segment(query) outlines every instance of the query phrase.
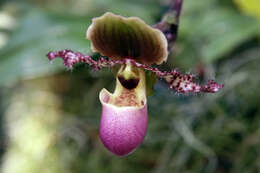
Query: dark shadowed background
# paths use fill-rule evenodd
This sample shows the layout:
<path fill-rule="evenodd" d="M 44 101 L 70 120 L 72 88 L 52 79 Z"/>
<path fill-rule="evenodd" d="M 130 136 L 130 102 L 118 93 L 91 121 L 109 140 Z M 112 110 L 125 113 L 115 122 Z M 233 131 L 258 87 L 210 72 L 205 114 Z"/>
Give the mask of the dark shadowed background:
<path fill-rule="evenodd" d="M 155 95 L 148 97 L 149 109 L 149 122 L 147 135 L 141 146 L 132 154 L 126 157 L 117 157 L 108 152 L 100 141 L 98 132 L 101 109 L 98 97 L 99 91 L 103 88 L 113 91 L 115 79 L 111 70 L 103 70 L 95 73 L 88 67 L 84 65 L 78 65 L 71 71 L 65 69 L 61 60 L 55 60 L 51 65 L 45 55 L 51 50 L 70 49 L 88 54 L 91 54 L 89 41 L 85 39 L 85 33 L 93 17 L 100 16 L 108 11 L 127 16 L 137 16 L 152 25 L 159 21 L 169 4 L 168 0 L 7 0 L 0 0 L 0 161 L 1 173 L 131 173 L 135 172 L 150 173 L 237 173 L 241 172 L 252 173 L 260 172 L 260 94 L 259 90 L 260 82 L 260 0 L 184 0 L 177 43 L 173 48 L 167 63 L 160 67 L 165 70 L 177 67 L 180 71 L 195 73 L 201 83 L 212 78 L 226 85 L 218 94 L 196 94 L 180 95 L 169 89 L 163 81 L 158 81 L 155 87 Z"/>

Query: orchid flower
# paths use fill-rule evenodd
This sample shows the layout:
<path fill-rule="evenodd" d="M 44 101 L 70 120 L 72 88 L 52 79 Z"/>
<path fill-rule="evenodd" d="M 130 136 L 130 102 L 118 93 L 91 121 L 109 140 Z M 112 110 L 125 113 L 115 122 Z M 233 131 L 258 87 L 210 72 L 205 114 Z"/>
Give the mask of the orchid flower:
<path fill-rule="evenodd" d="M 215 93 L 224 86 L 209 80 L 208 84 L 201 86 L 194 82 L 194 76 L 189 74 L 182 74 L 176 70 L 169 71 L 162 71 L 151 65 L 155 64 L 159 65 L 166 61 L 168 56 L 168 40 L 163 32 L 146 24 L 144 21 L 136 17 L 125 17 L 106 12 L 104 15 L 93 19 L 91 24 L 87 30 L 86 36 L 91 42 L 91 51 L 100 53 L 102 57 L 95 61 L 91 56 L 87 56 L 80 53 L 69 50 L 65 50 L 53 52 L 49 52 L 47 55 L 50 61 L 57 57 L 61 57 L 64 61 L 64 65 L 70 69 L 77 63 L 85 63 L 89 65 L 95 70 L 99 70 L 105 67 L 112 68 L 116 66 L 120 67 L 116 75 L 116 86 L 113 94 L 103 88 L 99 94 L 99 98 L 102 105 L 102 112 L 100 126 L 100 138 L 106 148 L 116 155 L 121 156 L 127 155 L 135 150 L 142 142 L 146 134 L 148 122 L 146 83 L 146 78 L 145 71 L 150 71 L 159 78 L 163 79 L 168 83 L 170 88 L 174 89 L 177 93 L 185 93 L 194 92 L 192 93 L 204 92 Z"/>

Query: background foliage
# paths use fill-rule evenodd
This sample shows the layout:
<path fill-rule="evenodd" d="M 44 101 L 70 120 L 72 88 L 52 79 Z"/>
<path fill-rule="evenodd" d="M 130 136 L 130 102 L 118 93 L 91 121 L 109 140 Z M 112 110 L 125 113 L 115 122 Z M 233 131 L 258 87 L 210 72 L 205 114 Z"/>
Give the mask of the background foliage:
<path fill-rule="evenodd" d="M 259 36 L 260 32 L 260 2 L 256 0 L 236 0 L 232 1 L 220 0 L 184 0 L 183 11 L 180 21 L 179 35 L 177 43 L 163 68 L 168 69 L 177 67 L 184 72 L 191 72 L 198 75 L 198 80 L 202 82 L 215 77 L 217 81 L 225 83 L 225 88 L 215 95 L 178 95 L 173 91 L 169 90 L 163 81 L 158 81 L 155 87 L 155 94 L 149 98 L 149 122 L 148 133 L 142 145 L 130 156 L 119 158 L 110 154 L 102 145 L 98 136 L 98 130 L 101 108 L 98 98 L 99 91 L 104 87 L 113 90 L 113 73 L 109 70 L 95 72 L 83 65 L 77 66 L 72 72 L 65 69 L 61 61 L 55 60 L 51 65 L 45 56 L 48 51 L 68 48 L 88 54 L 90 50 L 90 43 L 85 38 L 86 29 L 90 23 L 92 17 L 99 16 L 108 11 L 127 16 L 139 16 L 148 23 L 152 25 L 159 21 L 160 17 L 167 9 L 167 0 L 30 0 L 8 0 L 0 2 L 0 107 L 1 123 L 0 134 L 1 168 L 3 173 L 37 173 L 69 172 L 76 173 L 90 172 L 94 173 L 117 172 L 192 173 L 209 172 L 230 173 L 246 172 L 250 173 L 260 172 L 260 105 L 259 78 L 260 70 L 259 66 L 260 58 Z"/>

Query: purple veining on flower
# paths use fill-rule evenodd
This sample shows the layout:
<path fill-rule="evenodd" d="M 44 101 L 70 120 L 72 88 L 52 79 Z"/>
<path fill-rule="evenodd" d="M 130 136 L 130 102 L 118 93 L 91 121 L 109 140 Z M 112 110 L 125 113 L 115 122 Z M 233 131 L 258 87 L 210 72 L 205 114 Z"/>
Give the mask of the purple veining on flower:
<path fill-rule="evenodd" d="M 194 82 L 194 76 L 190 74 L 182 74 L 176 70 L 168 71 L 162 71 L 157 68 L 150 65 L 155 64 L 159 65 L 168 59 L 168 44 L 172 44 L 176 41 L 178 21 L 180 15 L 182 0 L 176 0 L 176 2 L 171 8 L 168 14 L 174 13 L 176 19 L 172 23 L 165 19 L 153 28 L 148 25 L 140 19 L 136 17 L 130 17 L 128 18 L 117 15 L 111 13 L 107 13 L 100 17 L 93 19 L 91 24 L 87 31 L 86 36 L 91 42 L 91 48 L 93 52 L 99 52 L 102 56 L 98 60 L 94 60 L 91 56 L 85 55 L 79 52 L 74 52 L 71 50 L 51 51 L 47 55 L 50 61 L 58 57 L 64 59 L 64 64 L 67 68 L 72 69 L 74 64 L 79 63 L 84 63 L 89 65 L 95 70 L 100 70 L 103 68 L 112 68 L 116 66 L 120 66 L 116 76 L 116 87 L 114 93 L 110 93 L 105 89 L 101 90 L 100 95 L 100 101 L 102 105 L 102 112 L 100 126 L 100 138 L 106 148 L 116 155 L 121 156 L 127 155 L 135 150 L 142 142 L 146 134 L 148 122 L 146 84 L 146 76 L 144 71 L 150 71 L 159 78 L 163 79 L 168 83 L 169 87 L 179 93 L 197 93 L 201 92 L 208 93 L 217 93 L 223 86 L 223 84 L 218 84 L 211 80 L 205 85 L 200 85 Z"/>

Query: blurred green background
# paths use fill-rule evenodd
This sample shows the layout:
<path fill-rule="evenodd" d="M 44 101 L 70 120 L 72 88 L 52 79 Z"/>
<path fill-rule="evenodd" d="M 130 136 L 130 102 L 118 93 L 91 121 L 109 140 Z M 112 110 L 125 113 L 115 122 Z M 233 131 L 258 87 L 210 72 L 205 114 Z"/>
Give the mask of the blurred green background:
<path fill-rule="evenodd" d="M 224 88 L 217 94 L 197 94 L 179 95 L 169 89 L 163 81 L 158 81 L 155 87 L 155 94 L 148 98 L 149 108 L 149 123 L 147 136 L 141 146 L 132 154 L 126 157 L 117 157 L 108 152 L 101 143 L 98 134 L 101 106 L 98 99 L 98 93 L 104 87 L 112 91 L 114 87 L 114 78 L 111 70 L 103 70 L 99 72 L 94 72 L 88 67 L 84 65 L 79 65 L 72 71 L 67 71 L 60 60 L 55 60 L 51 65 L 45 55 L 51 50 L 70 49 L 88 54 L 91 54 L 89 41 L 85 39 L 85 32 L 93 17 L 99 16 L 108 11 L 127 16 L 137 16 L 152 25 L 159 21 L 169 5 L 169 0 L 8 0 L 0 0 L 0 143 L 1 173 L 131 173 L 135 172 L 154 173 L 254 173 L 260 172 L 260 66 L 260 0 L 184 0 L 182 15 L 180 21 L 179 36 L 177 42 L 170 55 L 167 63 L 160 67 L 165 70 L 177 68 L 184 72 L 190 72 L 196 74 L 200 82 L 216 78 L 218 82 L 226 84 Z"/>

